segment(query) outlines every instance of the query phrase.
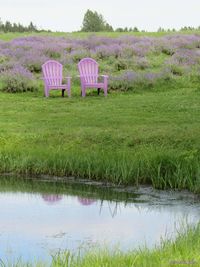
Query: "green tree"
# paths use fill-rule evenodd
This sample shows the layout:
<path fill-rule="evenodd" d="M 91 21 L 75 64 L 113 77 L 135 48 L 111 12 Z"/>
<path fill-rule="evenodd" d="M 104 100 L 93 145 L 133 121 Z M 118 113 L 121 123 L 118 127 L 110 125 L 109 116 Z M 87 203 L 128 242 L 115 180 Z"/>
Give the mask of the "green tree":
<path fill-rule="evenodd" d="M 113 32 L 114 31 L 112 26 L 107 23 L 105 25 L 105 31 L 109 32 Z"/>
<path fill-rule="evenodd" d="M 4 31 L 4 25 L 0 17 L 0 31 Z"/>
<path fill-rule="evenodd" d="M 159 27 L 157 31 L 158 32 L 165 32 L 165 29 L 161 27 Z"/>
<path fill-rule="evenodd" d="M 37 31 L 36 25 L 35 27 L 31 21 L 28 27 L 28 31 L 33 32 Z"/>
<path fill-rule="evenodd" d="M 139 32 L 139 29 L 136 27 L 134 27 L 133 30 L 133 32 Z"/>
<path fill-rule="evenodd" d="M 13 32 L 17 32 L 18 30 L 18 25 L 15 23 L 13 23 Z"/>
<path fill-rule="evenodd" d="M 119 32 L 123 32 L 125 30 L 122 28 L 118 28 L 114 31 Z"/>
<path fill-rule="evenodd" d="M 5 22 L 4 30 L 5 32 L 9 32 L 12 31 L 12 24 L 8 21 Z"/>
<path fill-rule="evenodd" d="M 111 27 L 107 22 L 106 22 L 101 14 L 99 14 L 95 11 L 87 10 L 87 11 L 84 16 L 83 23 L 81 31 L 86 32 L 92 32 L 109 31 L 113 31 L 112 25 Z"/>

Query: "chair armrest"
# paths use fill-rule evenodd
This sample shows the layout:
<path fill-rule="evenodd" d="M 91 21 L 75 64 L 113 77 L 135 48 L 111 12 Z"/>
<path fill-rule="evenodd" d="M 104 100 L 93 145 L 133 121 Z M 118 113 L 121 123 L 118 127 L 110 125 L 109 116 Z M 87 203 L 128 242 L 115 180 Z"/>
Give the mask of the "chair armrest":
<path fill-rule="evenodd" d="M 99 77 L 99 75 L 77 75 L 77 77 L 81 78 L 90 77 L 88 78 L 93 77 L 91 78 L 95 77 Z"/>
<path fill-rule="evenodd" d="M 100 76 L 105 78 L 109 78 L 109 76 L 107 75 L 100 75 Z"/>
<path fill-rule="evenodd" d="M 43 77 L 41 78 L 46 80 L 49 79 L 61 79 L 63 77 L 57 76 L 51 76 L 53 77 L 49 76 L 45 76 L 47 77 Z"/>

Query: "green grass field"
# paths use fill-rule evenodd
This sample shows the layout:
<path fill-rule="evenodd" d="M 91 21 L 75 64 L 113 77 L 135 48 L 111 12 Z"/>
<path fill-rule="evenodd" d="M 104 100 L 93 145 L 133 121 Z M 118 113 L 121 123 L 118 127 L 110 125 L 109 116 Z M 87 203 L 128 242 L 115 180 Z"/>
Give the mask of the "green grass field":
<path fill-rule="evenodd" d="M 99 32 L 95 33 L 75 32 L 71 33 L 61 32 L 45 32 L 33 33 L 29 32 L 25 33 L 0 33 L 0 39 L 5 41 L 9 41 L 16 38 L 20 37 L 37 36 L 52 36 L 61 37 L 80 38 L 85 38 L 91 35 L 101 36 L 106 37 L 114 37 L 112 38 L 118 37 L 124 35 L 131 35 L 144 37 L 143 36 L 159 37 L 167 35 L 184 34 L 200 34 L 200 30 L 194 30 L 192 31 L 184 31 L 172 32 L 174 31 L 168 32 Z"/>
<path fill-rule="evenodd" d="M 163 91 L 132 93 L 110 93 L 106 99 L 102 94 L 99 98 L 96 92 L 91 93 L 84 100 L 79 96 L 79 88 L 75 88 L 75 94 L 70 98 L 61 98 L 60 93 L 52 93 L 50 98 L 45 99 L 42 92 L 16 94 L 0 93 L 0 119 L 1 123 L 0 134 L 0 173 L 10 172 L 35 175 L 46 174 L 64 176 L 74 176 L 125 184 L 151 184 L 157 188 L 164 188 L 169 187 L 179 189 L 187 188 L 196 192 L 200 192 L 199 167 L 200 159 L 199 155 L 200 147 L 200 89 L 192 88 L 182 88 Z"/>

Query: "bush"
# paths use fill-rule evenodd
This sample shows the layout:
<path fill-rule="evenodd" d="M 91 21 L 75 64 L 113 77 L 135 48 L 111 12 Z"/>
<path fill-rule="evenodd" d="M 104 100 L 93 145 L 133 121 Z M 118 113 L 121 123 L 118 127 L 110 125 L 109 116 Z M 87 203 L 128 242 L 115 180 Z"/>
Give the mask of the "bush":
<path fill-rule="evenodd" d="M 109 85 L 109 88 L 112 90 L 127 91 L 146 90 L 154 88 L 161 81 L 167 85 L 168 85 L 169 80 L 170 82 L 172 78 L 169 71 L 167 70 L 160 73 L 138 73 L 131 71 L 125 72 L 121 75 L 115 77 L 111 77 Z"/>
<path fill-rule="evenodd" d="M 152 87 L 152 85 L 154 82 L 153 77 L 151 78 L 146 76 L 132 71 L 130 71 L 123 73 L 123 74 L 116 77 L 112 77 L 110 81 L 110 89 L 124 91 L 134 91 L 137 89 L 143 89 L 148 87 Z"/>
<path fill-rule="evenodd" d="M 127 60 L 120 59 L 116 61 L 114 65 L 116 70 L 118 71 L 125 70 L 128 68 Z"/>
<path fill-rule="evenodd" d="M 90 55 L 88 51 L 84 49 L 80 49 L 82 50 L 72 51 L 70 55 L 70 56 L 74 63 L 76 63 L 80 61 L 82 59 L 86 57 L 90 57 Z"/>
<path fill-rule="evenodd" d="M 37 89 L 35 82 L 31 73 L 26 69 L 20 66 L 15 66 L 13 69 L 6 71 L 2 73 L 0 81 L 1 81 L 1 90 L 6 92 L 15 93 L 19 92 L 36 91 Z"/>
<path fill-rule="evenodd" d="M 30 52 L 30 53 L 25 54 L 21 60 L 20 61 L 21 65 L 28 69 L 30 72 L 35 73 L 40 73 L 42 69 L 42 64 L 46 62 L 46 61 L 50 59 L 45 55 L 34 52 Z"/>
<path fill-rule="evenodd" d="M 45 51 L 45 55 L 50 58 L 52 59 L 56 59 L 55 60 L 60 58 L 61 57 L 61 53 L 58 51 L 52 49 L 48 49 Z"/>
<path fill-rule="evenodd" d="M 185 69 L 184 71 L 183 67 L 173 64 L 168 66 L 170 67 L 169 68 L 172 74 L 177 76 L 181 76 L 185 73 Z"/>
<path fill-rule="evenodd" d="M 136 62 L 136 67 L 141 70 L 143 70 L 149 67 L 149 63 L 147 59 L 145 57 L 141 57 L 137 59 Z"/>

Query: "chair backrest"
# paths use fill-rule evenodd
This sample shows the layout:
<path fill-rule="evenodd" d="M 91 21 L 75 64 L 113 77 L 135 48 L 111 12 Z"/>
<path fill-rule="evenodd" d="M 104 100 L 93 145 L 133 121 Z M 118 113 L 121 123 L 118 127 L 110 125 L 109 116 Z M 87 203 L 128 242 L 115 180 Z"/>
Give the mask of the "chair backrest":
<path fill-rule="evenodd" d="M 78 63 L 78 67 L 80 75 L 80 76 L 84 77 L 86 83 L 97 83 L 98 79 L 98 64 L 94 59 L 90 58 L 84 58 Z"/>
<path fill-rule="evenodd" d="M 45 81 L 48 85 L 61 85 L 62 83 L 62 78 L 63 68 L 62 63 L 61 65 L 58 61 L 52 60 L 50 60 L 46 62 L 42 65 L 42 70 Z"/>

